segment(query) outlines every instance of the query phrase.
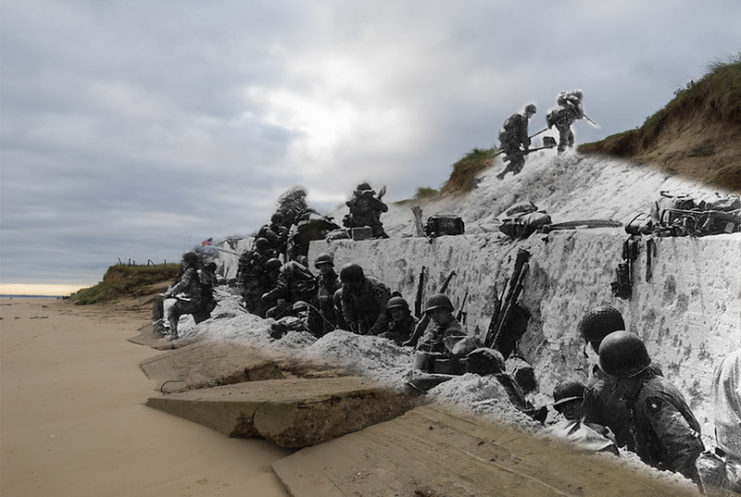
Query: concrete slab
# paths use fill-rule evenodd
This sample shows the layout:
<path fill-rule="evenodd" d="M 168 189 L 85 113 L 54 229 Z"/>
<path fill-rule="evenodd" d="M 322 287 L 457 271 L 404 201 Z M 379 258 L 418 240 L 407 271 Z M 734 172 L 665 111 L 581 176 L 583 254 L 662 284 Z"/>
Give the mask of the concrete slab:
<path fill-rule="evenodd" d="M 502 497 L 579 496 L 672 496 L 698 495 L 689 489 L 679 488 L 612 462 L 617 459 L 585 453 L 553 441 L 541 439 L 504 425 L 493 424 L 449 412 L 438 406 L 430 405 L 416 408 L 397 418 L 313 447 L 306 448 L 273 464 L 273 469 L 292 497 L 338 497 L 352 495 L 441 497 L 446 496 L 488 497 L 495 495 Z"/>
<path fill-rule="evenodd" d="M 248 381 L 254 381 L 283 378 L 283 375 L 273 359 L 269 355 L 254 347 L 231 341 L 207 341 L 193 344 L 157 355 L 140 363 L 140 367 L 148 378 L 158 381 L 166 392 L 182 391 L 210 386 L 224 385 Z"/>
<path fill-rule="evenodd" d="M 146 405 L 202 424 L 229 436 L 265 438 L 283 447 L 304 447 L 320 443 L 398 416 L 414 406 L 414 399 L 389 390 L 371 380 L 352 376 L 334 378 L 294 379 L 255 381 L 149 398 Z"/>
<path fill-rule="evenodd" d="M 148 346 L 158 350 L 167 350 L 176 348 L 176 344 L 166 338 L 160 336 L 159 334 L 155 333 L 152 323 L 150 321 L 139 328 L 138 329 L 139 334 L 128 339 L 128 341 L 139 345 Z"/>

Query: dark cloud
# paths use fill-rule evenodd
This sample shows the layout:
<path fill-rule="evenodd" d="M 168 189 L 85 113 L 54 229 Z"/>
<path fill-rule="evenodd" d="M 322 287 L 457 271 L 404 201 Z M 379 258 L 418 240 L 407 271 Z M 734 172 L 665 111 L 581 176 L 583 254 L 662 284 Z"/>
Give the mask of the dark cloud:
<path fill-rule="evenodd" d="M 0 175 L 2 283 L 94 281 L 117 259 L 175 259 L 204 238 L 251 232 L 268 219 L 279 194 L 294 184 L 307 187 L 311 204 L 328 211 L 344 200 L 360 179 L 388 185 L 390 199 L 409 197 L 418 186 L 439 186 L 449 175 L 451 164 L 472 148 L 493 146 L 502 120 L 532 100 L 540 107 L 532 127 L 540 127 L 559 90 L 579 88 L 585 92 L 585 109 L 601 126 L 598 130 L 581 121 L 576 126 L 577 141 L 587 142 L 640 125 L 647 116 L 666 104 L 675 89 L 702 75 L 710 61 L 739 51 L 741 5 L 729 0 L 701 4 L 689 1 L 561 2 L 311 2 L 82 1 L 5 3 L 0 21 L 1 72 Z"/>

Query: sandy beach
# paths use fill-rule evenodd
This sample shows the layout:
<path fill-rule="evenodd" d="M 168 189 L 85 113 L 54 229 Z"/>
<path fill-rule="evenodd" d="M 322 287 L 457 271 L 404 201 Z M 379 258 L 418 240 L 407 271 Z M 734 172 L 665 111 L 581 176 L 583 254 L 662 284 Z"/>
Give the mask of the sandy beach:
<path fill-rule="evenodd" d="M 146 407 L 143 402 L 154 393 L 154 384 L 138 369 L 139 362 L 160 352 L 127 341 L 147 319 L 146 312 L 113 306 L 77 306 L 51 299 L 5 299 L 0 299 L 1 372 L 0 435 L 0 493 L 5 497 L 54 496 L 188 496 L 287 496 L 286 492 L 270 469 L 271 463 L 292 453 L 263 441 L 228 438 L 203 426 Z"/>

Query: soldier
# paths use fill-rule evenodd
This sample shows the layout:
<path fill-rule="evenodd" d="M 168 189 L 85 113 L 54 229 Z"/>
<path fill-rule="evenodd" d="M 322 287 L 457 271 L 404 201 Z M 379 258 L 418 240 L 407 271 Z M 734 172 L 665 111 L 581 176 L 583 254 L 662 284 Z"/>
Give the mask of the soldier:
<path fill-rule="evenodd" d="M 317 293 L 316 298 L 317 306 L 324 318 L 323 331 L 322 335 L 327 333 L 333 330 L 337 322 L 334 306 L 333 297 L 335 293 L 340 287 L 340 282 L 339 277 L 334 270 L 334 263 L 332 257 L 326 253 L 322 253 L 315 259 L 314 263 L 315 267 L 319 272 L 317 279 Z"/>
<path fill-rule="evenodd" d="M 563 416 L 565 420 L 552 425 L 543 431 L 544 434 L 551 435 L 565 439 L 580 446 L 596 452 L 610 452 L 619 456 L 619 451 L 615 444 L 614 437 L 609 428 L 601 425 L 583 422 L 582 417 L 582 410 L 584 394 L 586 389 L 585 385 L 579 381 L 569 380 L 558 384 L 554 389 L 553 395 L 554 399 L 553 408 Z"/>
<path fill-rule="evenodd" d="M 643 462 L 659 469 L 678 472 L 697 483 L 699 480 L 695 462 L 704 449 L 700 436 L 700 426 L 681 393 L 672 383 L 660 376 L 650 367 L 651 361 L 644 343 L 637 335 L 624 331 L 615 331 L 604 338 L 599 348 L 600 367 L 607 374 L 617 379 L 617 388 L 621 393 L 628 407 L 632 432 L 637 453 Z"/>
<path fill-rule="evenodd" d="M 574 143 L 574 135 L 571 126 L 577 120 L 585 117 L 582 102 L 582 92 L 578 89 L 573 91 L 564 91 L 559 94 L 557 98 L 557 106 L 548 112 L 546 119 L 549 130 L 555 125 L 559 133 L 558 153 L 565 151 L 566 147 L 573 147 Z"/>
<path fill-rule="evenodd" d="M 417 321 L 410 311 L 409 306 L 405 299 L 400 296 L 390 297 L 387 303 L 383 323 L 383 332 L 378 336 L 391 340 L 400 346 L 410 338 L 416 326 Z"/>
<path fill-rule="evenodd" d="M 307 332 L 317 337 L 323 336 L 322 332 L 321 317 L 315 308 L 305 301 L 297 301 L 291 307 L 290 311 L 271 325 L 270 336 L 275 339 L 280 339 L 290 331 Z"/>
<path fill-rule="evenodd" d="M 281 215 L 284 218 L 283 225 L 287 227 L 297 224 L 301 215 L 302 215 L 309 209 L 305 199 L 307 194 L 305 189 L 301 187 L 293 187 L 281 195 L 278 200 L 279 206 L 276 213 Z"/>
<path fill-rule="evenodd" d="M 262 300 L 266 302 L 276 301 L 279 303 L 266 312 L 266 316 L 275 318 L 280 317 L 287 307 L 287 306 L 299 301 L 311 301 L 317 292 L 316 279 L 309 270 L 308 268 L 296 261 L 290 261 L 282 266 L 278 277 L 276 286 L 271 290 L 262 296 Z"/>
<path fill-rule="evenodd" d="M 528 152 L 531 141 L 528 134 L 528 128 L 529 120 L 536 112 L 536 106 L 532 103 L 527 105 L 522 113 L 515 113 L 506 120 L 499 134 L 500 147 L 505 155 L 504 161 L 509 162 L 505 169 L 497 175 L 498 179 L 502 180 L 508 171 L 512 171 L 514 176 L 522 170 L 525 160 L 525 154 Z"/>
<path fill-rule="evenodd" d="M 604 373 L 598 365 L 598 353 L 601 342 L 610 333 L 620 330 L 625 330 L 624 320 L 620 312 L 612 307 L 600 307 L 589 312 L 583 317 L 578 326 L 579 333 L 585 342 L 584 353 L 589 360 L 591 369 L 588 373 L 590 377 L 585 394 L 583 410 L 585 422 L 606 426 L 615 434 L 617 445 L 633 451 L 634 445 L 630 429 L 628 411 L 616 388 L 616 379 Z"/>
<path fill-rule="evenodd" d="M 240 286 L 246 309 L 251 313 L 255 313 L 259 305 L 260 296 L 266 291 L 265 286 L 265 271 L 264 266 L 268 260 L 275 257 L 276 255 L 269 241 L 259 236 L 254 242 L 253 249 L 247 251 L 241 255 L 238 264 L 237 278 Z"/>
<path fill-rule="evenodd" d="M 417 350 L 447 354 L 450 353 L 444 344 L 444 339 L 448 337 L 458 337 L 465 338 L 467 335 L 453 314 L 454 308 L 448 297 L 443 294 L 435 294 L 428 299 L 424 312 L 428 314 L 433 324 L 432 328 L 428 328 L 420 339 L 417 345 Z"/>
<path fill-rule="evenodd" d="M 214 296 L 214 290 L 217 283 L 216 266 L 217 268 L 216 262 L 209 262 L 201 269 L 198 272 L 200 283 L 202 296 L 202 300 L 209 313 L 216 307 L 216 302 Z"/>
<path fill-rule="evenodd" d="M 165 326 L 170 335 L 170 340 L 178 339 L 178 324 L 180 316 L 187 314 L 192 314 L 197 324 L 210 316 L 210 301 L 204 301 L 204 294 L 208 293 L 203 290 L 198 273 L 199 258 L 195 252 L 187 252 L 183 257 L 183 274 L 179 282 L 165 292 L 164 313 Z"/>
<path fill-rule="evenodd" d="M 363 335 L 376 335 L 382 331 L 383 312 L 390 297 L 390 292 L 384 284 L 373 278 L 365 276 L 362 267 L 351 262 L 342 268 L 340 276 L 343 286 L 341 297 L 343 317 L 350 331 Z"/>
<path fill-rule="evenodd" d="M 263 272 L 256 280 L 254 287 L 255 294 L 254 297 L 255 305 L 254 314 L 264 318 L 268 309 L 274 306 L 276 301 L 261 299 L 264 294 L 276 288 L 281 269 L 283 265 L 279 259 L 275 258 L 271 258 L 263 265 Z"/>
<path fill-rule="evenodd" d="M 276 213 L 271 216 L 271 223 L 262 226 L 258 232 L 257 237 L 265 238 L 269 241 L 273 250 L 278 254 L 285 254 L 289 231 L 287 227 L 283 225 L 284 219 L 282 215 L 278 213 Z"/>
<path fill-rule="evenodd" d="M 385 187 L 376 197 L 376 193 L 366 181 L 357 186 L 352 198 L 346 202 L 350 212 L 343 220 L 344 227 L 351 228 L 369 226 L 372 230 L 373 238 L 389 238 L 385 232 L 380 217 L 381 213 L 388 212 L 388 206 L 381 200 L 385 192 Z"/>
<path fill-rule="evenodd" d="M 333 296 L 333 300 L 334 310 L 336 318 L 336 329 L 349 330 L 349 327 L 347 323 L 344 319 L 343 311 L 342 306 L 342 288 L 337 289 Z"/>

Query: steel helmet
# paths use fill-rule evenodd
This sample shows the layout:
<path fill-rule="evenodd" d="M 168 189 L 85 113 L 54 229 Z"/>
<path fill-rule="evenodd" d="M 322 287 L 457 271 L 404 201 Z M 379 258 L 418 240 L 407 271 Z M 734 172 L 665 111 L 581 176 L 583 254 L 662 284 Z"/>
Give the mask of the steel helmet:
<path fill-rule="evenodd" d="M 408 312 L 409 306 L 405 299 L 399 296 L 396 296 L 389 299 L 386 305 L 386 310 L 388 311 L 395 308 L 401 308 Z"/>
<path fill-rule="evenodd" d="M 606 373 L 611 376 L 619 378 L 627 378 L 635 376 L 647 369 L 651 363 L 651 361 L 644 343 L 637 335 L 623 330 L 619 330 L 607 335 L 602 341 L 599 348 L 599 364 L 601 369 Z"/>
<path fill-rule="evenodd" d="M 271 217 L 271 222 L 279 225 L 283 223 L 284 221 L 284 216 L 280 213 L 275 212 Z"/>
<path fill-rule="evenodd" d="M 597 350 L 601 341 L 609 334 L 615 331 L 621 330 L 625 330 L 625 324 L 621 313 L 613 307 L 600 307 L 589 312 L 583 317 L 578 326 L 579 333 L 586 342 L 591 342 L 595 350 Z"/>
<path fill-rule="evenodd" d="M 317 257 L 314 262 L 314 266 L 317 267 L 322 264 L 329 264 L 333 266 L 334 265 L 333 258 L 327 253 L 323 253 L 318 256 Z"/>
<path fill-rule="evenodd" d="M 304 309 L 309 309 L 309 305 L 307 302 L 299 300 L 292 305 L 292 310 L 296 311 Z"/>
<path fill-rule="evenodd" d="M 451 312 L 454 310 L 454 307 L 449 299 L 446 295 L 442 294 L 435 294 L 428 299 L 424 312 L 427 313 L 431 311 L 439 308 L 443 308 Z"/>
<path fill-rule="evenodd" d="M 185 253 L 184 253 L 182 258 L 183 262 L 193 265 L 198 264 L 199 260 L 198 254 L 196 252 L 190 251 Z"/>
<path fill-rule="evenodd" d="M 536 106 L 534 104 L 530 103 L 531 104 L 526 105 L 525 109 L 525 113 L 535 114 L 537 109 L 536 110 Z"/>
<path fill-rule="evenodd" d="M 372 188 L 369 183 L 365 182 L 364 182 L 357 185 L 356 190 L 360 191 L 371 190 Z"/>
<path fill-rule="evenodd" d="M 276 258 L 271 258 L 266 261 L 264 265 L 264 269 L 267 271 L 271 271 L 278 270 L 282 267 L 282 264 L 280 260 Z"/>
<path fill-rule="evenodd" d="M 553 395 L 554 399 L 554 407 L 558 407 L 572 401 L 579 401 L 583 400 L 586 388 L 584 384 L 578 381 L 570 380 L 558 384 L 554 389 Z"/>
<path fill-rule="evenodd" d="M 349 263 L 342 268 L 340 272 L 340 278 L 343 283 L 348 282 L 355 282 L 364 280 L 365 276 L 362 268 L 360 265 L 353 263 Z"/>
<path fill-rule="evenodd" d="M 270 242 L 266 238 L 260 237 L 255 240 L 254 244 L 255 248 L 259 251 L 263 251 L 269 249 L 270 247 Z"/>

